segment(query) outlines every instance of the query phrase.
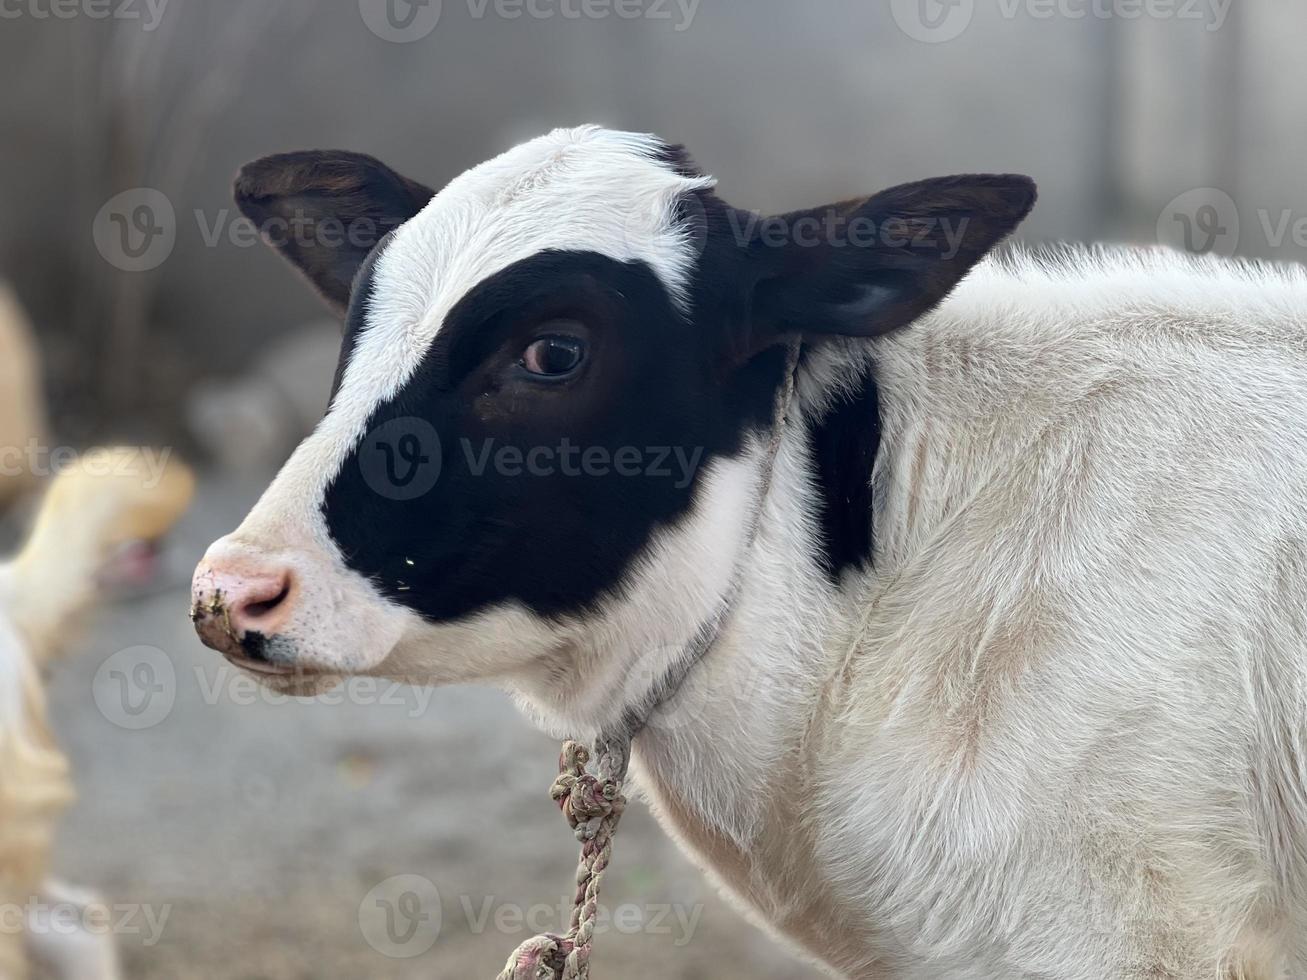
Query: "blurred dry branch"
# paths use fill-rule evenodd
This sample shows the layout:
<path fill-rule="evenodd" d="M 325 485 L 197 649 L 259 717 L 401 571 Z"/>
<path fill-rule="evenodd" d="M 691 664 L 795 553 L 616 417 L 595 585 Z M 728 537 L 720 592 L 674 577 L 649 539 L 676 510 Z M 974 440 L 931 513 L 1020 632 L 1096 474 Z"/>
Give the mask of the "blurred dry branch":
<path fill-rule="evenodd" d="M 109 20 L 110 37 L 101 50 L 100 118 L 107 121 L 102 134 L 106 152 L 94 156 L 105 164 L 97 182 L 103 201 L 120 191 L 143 186 L 160 190 L 173 201 L 185 200 L 199 159 L 216 119 L 239 97 L 248 62 L 271 41 L 286 40 L 301 28 L 313 10 L 308 4 L 272 4 L 262 0 L 230 0 L 219 13 L 209 8 L 210 20 L 216 20 L 216 34 L 182 30 L 183 19 L 162 17 L 157 32 L 148 35 L 132 22 Z M 93 277 L 99 297 L 90 307 L 99 311 L 101 356 L 96 368 L 101 403 L 113 415 L 132 411 L 141 396 L 139 367 L 149 359 L 149 325 L 157 310 L 157 295 L 167 267 L 131 274 L 120 274 L 98 262 Z M 185 81 L 178 85 L 174 62 L 185 63 Z"/>

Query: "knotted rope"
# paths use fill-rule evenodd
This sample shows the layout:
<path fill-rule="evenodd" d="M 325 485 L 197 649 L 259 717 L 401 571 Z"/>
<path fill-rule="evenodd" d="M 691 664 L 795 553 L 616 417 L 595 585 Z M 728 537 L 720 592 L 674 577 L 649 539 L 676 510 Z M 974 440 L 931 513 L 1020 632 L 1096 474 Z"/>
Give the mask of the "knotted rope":
<path fill-rule="evenodd" d="M 544 934 L 524 942 L 512 955 L 497 980 L 587 980 L 597 914 L 600 885 L 611 859 L 614 834 L 627 802 L 621 791 L 627 765 L 626 749 L 614 744 L 597 747 L 599 758 L 595 775 L 587 771 L 591 753 L 577 742 L 569 741 L 563 746 L 559 766 L 560 772 L 551 789 L 551 797 L 556 801 L 582 845 L 576 877 L 576 891 L 569 929 L 565 935 Z"/>
<path fill-rule="evenodd" d="M 595 746 L 596 774 L 586 771 L 592 754 L 577 741 L 566 742 L 560 755 L 559 774 L 551 789 L 551 797 L 557 802 L 582 845 L 576 878 L 576 891 L 569 929 L 565 935 L 544 934 L 525 941 L 513 954 L 496 980 L 590 980 L 589 963 L 593 943 L 600 885 L 611 859 L 614 833 L 627 803 L 622 791 L 633 741 L 654 709 L 677 692 L 691 670 L 712 647 L 729 614 L 742 583 L 742 570 L 737 569 L 734 581 L 713 617 L 702 626 L 682 657 L 641 706 L 629 708 L 617 733 L 600 737 Z M 747 533 L 750 549 L 757 535 L 796 384 L 795 374 L 801 349 L 797 338 L 788 347 L 783 385 L 777 399 L 770 440 L 766 448 L 761 494 Z"/>

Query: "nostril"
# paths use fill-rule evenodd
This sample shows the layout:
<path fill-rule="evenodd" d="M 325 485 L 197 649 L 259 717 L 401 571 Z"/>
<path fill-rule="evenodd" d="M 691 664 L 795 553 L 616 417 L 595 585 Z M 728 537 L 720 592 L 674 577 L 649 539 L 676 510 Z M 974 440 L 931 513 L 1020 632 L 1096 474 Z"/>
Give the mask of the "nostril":
<path fill-rule="evenodd" d="M 238 597 L 232 610 L 233 623 L 244 632 L 251 632 L 269 628 L 278 619 L 277 614 L 288 606 L 293 587 L 293 581 L 287 573 L 248 589 L 245 595 Z"/>
<path fill-rule="evenodd" d="M 243 617 L 250 620 L 261 619 L 281 606 L 289 596 L 291 589 L 289 578 L 287 579 L 277 594 L 267 599 L 248 602 L 242 608 Z"/>

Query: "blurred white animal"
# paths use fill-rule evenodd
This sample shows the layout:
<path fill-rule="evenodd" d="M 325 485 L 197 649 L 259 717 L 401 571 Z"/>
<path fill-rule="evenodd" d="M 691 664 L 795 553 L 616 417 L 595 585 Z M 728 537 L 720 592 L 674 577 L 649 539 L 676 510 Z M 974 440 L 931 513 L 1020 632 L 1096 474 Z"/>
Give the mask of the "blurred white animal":
<path fill-rule="evenodd" d="M 274 345 L 253 370 L 243 377 L 199 385 L 188 406 L 188 424 L 198 444 L 227 472 L 270 473 L 283 464 L 295 447 L 314 428 L 328 402 L 341 344 L 340 325 L 332 320 L 307 326 Z"/>
<path fill-rule="evenodd" d="M 154 545 L 184 512 L 193 493 L 194 479 L 188 468 L 177 462 L 153 472 L 141 450 L 120 448 L 94 451 L 63 472 L 51 483 L 27 542 L 14 561 L 0 564 L 0 980 L 22 980 L 28 976 L 29 959 L 43 964 L 54 976 L 74 980 L 103 980 L 119 976 L 112 938 L 83 931 L 73 933 L 31 928 L 33 917 L 48 909 L 84 909 L 95 904 L 95 897 L 48 878 L 49 855 L 57 818 L 74 797 L 67 761 L 55 744 L 46 722 L 46 703 L 41 676 L 42 667 L 66 648 L 77 621 L 102 597 L 104 584 L 139 574 Z"/>
<path fill-rule="evenodd" d="M 0 282 L 0 513 L 19 497 L 34 487 L 35 475 L 26 463 L 28 445 L 45 443 L 46 425 L 40 363 L 31 326 L 16 296 L 7 284 Z"/>

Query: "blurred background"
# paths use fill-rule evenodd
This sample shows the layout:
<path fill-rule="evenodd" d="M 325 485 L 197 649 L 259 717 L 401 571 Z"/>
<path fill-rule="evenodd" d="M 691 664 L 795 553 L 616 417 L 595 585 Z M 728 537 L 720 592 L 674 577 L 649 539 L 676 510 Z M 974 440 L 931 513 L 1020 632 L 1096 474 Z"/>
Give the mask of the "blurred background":
<path fill-rule="evenodd" d="M 1307 34 L 1307 5 L 1272 0 L 434 0 L 0 0 L 0 269 L 32 319 L 54 447 L 124 440 L 172 448 L 200 467 L 200 496 L 174 536 L 161 579 L 112 606 L 53 678 L 52 724 L 72 760 L 81 800 L 61 825 L 57 869 L 118 902 L 168 914 L 161 929 L 120 930 L 129 977 L 315 978 L 493 976 L 513 946 L 540 928 L 557 928 L 575 857 L 569 835 L 546 795 L 557 751 L 493 692 L 382 690 L 314 703 L 274 704 L 197 645 L 186 618 L 186 579 L 206 543 L 233 527 L 324 406 L 339 332 L 309 289 L 259 243 L 230 203 L 230 179 L 241 163 L 272 152 L 313 147 L 364 150 L 433 187 L 517 142 L 558 126 L 592 121 L 685 142 L 731 203 L 769 212 L 820 204 L 921 177 L 961 171 L 1019 171 L 1038 179 L 1042 200 L 1022 233 L 1027 240 L 1115 240 L 1294 261 L 1307 256 L 1307 65 L 1297 49 Z M 597 954 L 598 977 L 808 977 L 728 908 L 636 805 L 627 819 L 606 901 L 635 909 L 614 918 Z M 123 710 L 113 687 L 145 662 L 163 694 L 143 716 Z M 415 894 L 420 900 L 416 931 L 403 943 L 377 929 L 374 915 Z M 27 513 L 18 506 L 0 540 L 15 541 Z"/>

